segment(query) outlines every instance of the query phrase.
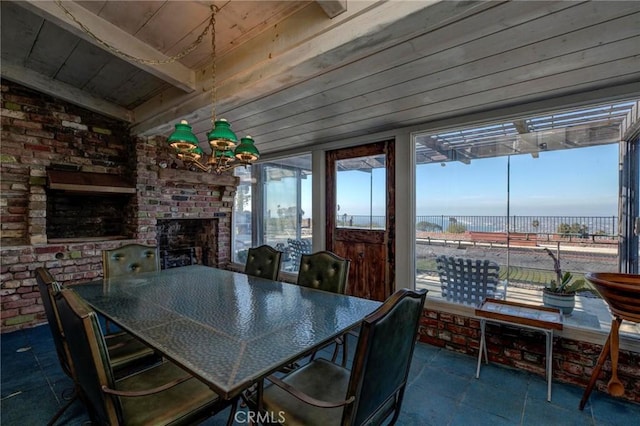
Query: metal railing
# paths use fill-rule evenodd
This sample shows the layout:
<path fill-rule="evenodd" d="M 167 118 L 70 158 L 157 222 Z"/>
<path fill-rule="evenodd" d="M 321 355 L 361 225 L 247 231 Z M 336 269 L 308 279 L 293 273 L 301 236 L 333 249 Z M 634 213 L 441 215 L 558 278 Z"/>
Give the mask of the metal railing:
<path fill-rule="evenodd" d="M 499 232 L 515 232 L 567 236 L 589 237 L 596 236 L 610 237 L 618 235 L 618 216 L 487 216 L 428 215 L 416 217 L 416 227 L 417 231 L 460 233 L 466 231 Z"/>

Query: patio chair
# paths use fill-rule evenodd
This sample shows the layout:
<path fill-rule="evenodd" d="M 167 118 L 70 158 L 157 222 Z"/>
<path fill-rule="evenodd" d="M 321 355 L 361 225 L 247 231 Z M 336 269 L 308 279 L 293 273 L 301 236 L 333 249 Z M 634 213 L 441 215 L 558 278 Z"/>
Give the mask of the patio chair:
<path fill-rule="evenodd" d="M 316 359 L 281 379 L 271 375 L 267 379 L 270 383 L 247 397 L 250 408 L 258 413 L 258 418 L 266 413 L 282 413 L 282 423 L 313 426 L 381 424 L 391 417 L 387 424 L 394 424 L 400 412 L 415 344 L 419 321 L 423 308 L 427 290 L 414 291 L 402 289 L 393 294 L 382 306 L 363 320 L 356 350 L 354 363 L 350 370 L 323 359 Z"/>
<path fill-rule="evenodd" d="M 232 417 L 235 411 L 235 400 L 229 401 L 221 400 L 209 387 L 175 364 L 167 361 L 121 379 L 117 380 L 109 362 L 109 356 L 96 315 L 71 289 L 62 289 L 55 297 L 61 323 L 78 380 L 92 423 L 106 425 L 172 425 L 195 424 L 204 420 L 232 404 Z"/>
<path fill-rule="evenodd" d="M 54 278 L 47 269 L 40 267 L 35 270 L 37 283 L 47 319 L 52 335 L 59 362 L 63 371 L 74 383 L 74 393 L 67 403 L 58 410 L 51 419 L 49 424 L 53 424 L 75 400 L 79 396 L 77 392 L 77 376 L 70 355 L 68 345 L 63 332 L 54 298 L 55 294 L 61 290 L 61 286 Z M 153 350 L 126 333 L 120 333 L 110 336 L 105 335 L 110 364 L 117 378 L 128 374 L 136 368 L 156 363 L 160 360 Z"/>
<path fill-rule="evenodd" d="M 436 258 L 437 269 L 440 279 L 443 299 L 457 303 L 468 304 L 476 306 L 482 303 L 485 298 L 506 299 L 506 283 L 501 283 L 499 279 L 499 264 L 488 260 L 477 260 L 441 255 Z"/>
<path fill-rule="evenodd" d="M 268 245 L 264 245 L 257 247 L 248 249 L 247 259 L 245 266 L 245 274 L 272 280 L 277 280 L 281 265 L 282 253 Z"/>
<path fill-rule="evenodd" d="M 298 270 L 300 261 L 303 254 L 310 254 L 312 249 L 311 245 L 311 241 L 306 239 L 289 239 L 287 240 L 289 255 L 289 269 L 294 272 Z"/>

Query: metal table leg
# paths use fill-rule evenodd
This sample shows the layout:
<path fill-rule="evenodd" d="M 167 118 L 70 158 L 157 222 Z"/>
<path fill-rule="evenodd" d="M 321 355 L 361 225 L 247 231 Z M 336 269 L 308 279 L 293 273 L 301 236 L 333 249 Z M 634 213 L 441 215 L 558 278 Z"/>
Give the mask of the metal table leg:
<path fill-rule="evenodd" d="M 485 337 L 486 319 L 480 319 L 481 338 L 478 357 L 476 376 L 476 378 L 479 378 L 481 364 L 483 352 L 485 357 L 485 363 L 489 364 L 488 363 L 488 357 L 486 345 L 486 335 Z"/>
<path fill-rule="evenodd" d="M 551 401 L 552 378 L 553 352 L 553 329 L 549 330 L 545 330 L 546 340 L 546 369 L 548 386 L 548 390 L 547 401 Z"/>

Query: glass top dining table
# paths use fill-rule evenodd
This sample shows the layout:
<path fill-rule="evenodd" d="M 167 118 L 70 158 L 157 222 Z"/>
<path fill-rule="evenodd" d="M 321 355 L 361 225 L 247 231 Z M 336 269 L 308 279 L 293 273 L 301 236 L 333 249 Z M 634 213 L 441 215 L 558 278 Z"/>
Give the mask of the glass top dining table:
<path fill-rule="evenodd" d="M 94 309 L 201 379 L 223 398 L 233 398 L 251 385 L 359 324 L 363 318 L 380 306 L 380 302 L 326 292 L 250 276 L 240 273 L 197 265 L 94 281 L 70 287 Z"/>

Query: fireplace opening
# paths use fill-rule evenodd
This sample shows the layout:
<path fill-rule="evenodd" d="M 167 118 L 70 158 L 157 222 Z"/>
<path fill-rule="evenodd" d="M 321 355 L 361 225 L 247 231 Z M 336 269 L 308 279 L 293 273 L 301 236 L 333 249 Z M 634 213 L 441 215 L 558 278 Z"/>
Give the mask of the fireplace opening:
<path fill-rule="evenodd" d="M 131 197 L 126 195 L 111 195 L 107 196 L 72 193 L 51 190 L 47 192 L 46 213 L 46 228 L 47 238 L 50 242 L 55 241 L 101 239 L 122 239 L 131 238 L 128 234 L 128 224 L 126 215 Z"/>
<path fill-rule="evenodd" d="M 162 269 L 198 264 L 210 266 L 216 266 L 215 255 L 217 251 L 217 221 L 213 219 L 173 219 L 169 220 L 159 220 L 157 224 L 158 243 L 160 252 L 161 264 Z"/>

